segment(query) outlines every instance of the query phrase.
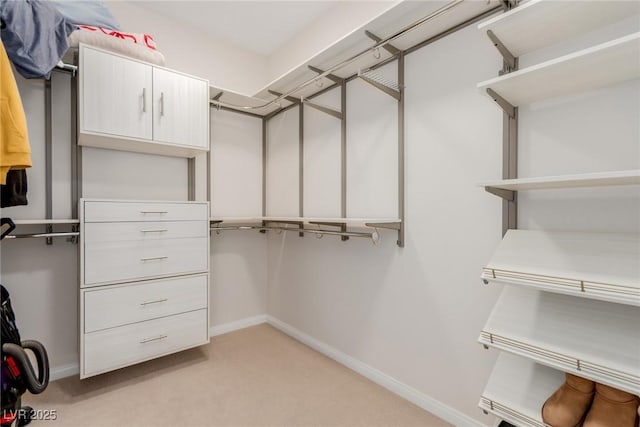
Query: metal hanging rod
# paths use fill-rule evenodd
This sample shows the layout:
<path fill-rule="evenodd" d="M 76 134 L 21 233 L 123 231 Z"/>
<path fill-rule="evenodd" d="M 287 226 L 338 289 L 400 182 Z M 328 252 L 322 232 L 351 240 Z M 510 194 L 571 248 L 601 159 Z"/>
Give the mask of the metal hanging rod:
<path fill-rule="evenodd" d="M 50 233 L 35 233 L 27 234 L 9 235 L 5 236 L 5 239 L 11 239 L 32 238 L 42 238 L 65 237 L 75 237 L 79 236 L 80 232 L 52 232 Z"/>
<path fill-rule="evenodd" d="M 460 4 L 465 0 L 454 0 L 428 15 L 403 28 L 390 36 L 382 39 L 370 47 L 333 66 L 314 77 L 305 81 L 294 88 L 269 101 L 265 101 L 262 105 L 252 106 L 239 105 L 218 100 L 209 102 L 225 107 L 242 110 L 260 110 L 271 106 L 299 91 L 309 85 L 314 83 L 320 78 L 325 77 L 346 66 L 354 62 L 364 56 L 385 46 L 425 23 L 447 12 Z"/>
<path fill-rule="evenodd" d="M 377 229 L 372 232 L 360 232 L 340 231 L 320 229 L 283 227 L 267 226 L 256 226 L 246 225 L 243 226 L 210 227 L 210 231 L 215 231 L 218 235 L 220 231 L 248 230 L 265 231 L 293 231 L 299 233 L 309 233 L 318 235 L 320 239 L 324 235 L 333 235 L 347 237 L 370 238 L 374 244 L 378 244 L 380 241 L 380 235 Z"/>
<path fill-rule="evenodd" d="M 70 73 L 74 76 L 75 76 L 78 70 L 78 66 L 61 62 L 57 65 L 56 66 L 52 71 L 62 72 L 66 72 Z"/>

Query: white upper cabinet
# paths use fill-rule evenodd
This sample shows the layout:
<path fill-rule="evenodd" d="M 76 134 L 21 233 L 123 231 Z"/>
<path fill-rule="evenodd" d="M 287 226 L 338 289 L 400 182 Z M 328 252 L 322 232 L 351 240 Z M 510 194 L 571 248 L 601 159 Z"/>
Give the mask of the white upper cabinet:
<path fill-rule="evenodd" d="M 153 98 L 154 124 L 153 128 L 154 140 L 169 143 L 187 145 L 208 149 L 208 120 L 209 116 L 208 99 L 208 83 L 203 80 L 197 79 L 175 72 L 164 69 L 153 68 Z"/>
<path fill-rule="evenodd" d="M 80 68 L 82 75 L 82 84 L 80 90 L 80 133 L 92 132 L 117 136 L 152 140 L 152 106 L 151 102 L 152 84 L 152 69 L 148 65 L 119 56 L 109 55 L 93 49 L 84 49 L 81 58 Z"/>
<path fill-rule="evenodd" d="M 81 45 L 80 50 L 78 120 L 79 128 L 78 144 L 82 145 L 119 150 L 184 157 L 191 157 L 209 150 L 209 116 L 208 81 L 128 58 L 86 45 Z"/>

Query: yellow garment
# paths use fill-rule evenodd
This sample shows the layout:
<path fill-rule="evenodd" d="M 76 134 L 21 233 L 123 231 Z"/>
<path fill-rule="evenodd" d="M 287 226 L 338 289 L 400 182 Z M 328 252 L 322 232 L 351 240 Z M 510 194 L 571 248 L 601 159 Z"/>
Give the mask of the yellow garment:
<path fill-rule="evenodd" d="M 23 169 L 31 167 L 31 152 L 28 139 L 26 119 L 17 85 L 4 46 L 0 40 L 0 184 L 6 184 L 6 177 L 9 169 Z"/>

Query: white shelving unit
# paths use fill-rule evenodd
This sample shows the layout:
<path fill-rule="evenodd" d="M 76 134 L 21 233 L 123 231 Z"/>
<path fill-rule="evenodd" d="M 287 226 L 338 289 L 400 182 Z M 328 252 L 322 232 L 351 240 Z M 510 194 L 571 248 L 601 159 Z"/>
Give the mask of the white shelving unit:
<path fill-rule="evenodd" d="M 589 173 L 558 176 L 553 176 L 515 179 L 501 180 L 482 183 L 478 186 L 514 191 L 554 189 L 608 186 L 640 185 L 640 170 L 635 169 L 633 170 Z"/>
<path fill-rule="evenodd" d="M 517 57 L 536 50 L 588 32 L 628 17 L 640 16 L 640 4 L 636 1 L 561 1 L 531 0 L 511 10 L 479 25 L 478 29 L 485 32 L 490 30 L 501 40 L 513 55 Z"/>
<path fill-rule="evenodd" d="M 637 330 L 640 323 L 640 311 L 635 307 L 510 286 L 504 289 L 478 339 L 482 344 L 525 357 L 542 364 L 636 394 L 640 394 L 640 335 Z"/>
<path fill-rule="evenodd" d="M 499 417 L 515 425 L 525 427 L 544 427 L 548 426 L 542 421 L 541 408 L 546 400 L 564 381 L 564 373 L 524 358 L 506 353 L 500 353 L 486 387 L 481 397 L 479 405 L 482 409 Z M 516 382 L 512 381 L 514 377 L 520 380 Z"/>
<path fill-rule="evenodd" d="M 519 106 L 554 97 L 569 95 L 633 79 L 640 78 L 640 32 L 638 32 L 595 46 L 538 64 L 495 78 L 479 83 L 478 88 L 482 90 L 491 89 L 509 102 L 512 106 Z"/>
<path fill-rule="evenodd" d="M 558 293 L 636 306 L 640 306 L 640 242 L 640 236 L 618 233 L 594 233 L 554 232 L 519 230 L 509 230 L 498 247 L 482 274 L 482 279 L 487 283 L 513 284 Z"/>
<path fill-rule="evenodd" d="M 636 394 L 640 393 L 640 295 L 640 236 L 636 234 L 532 231 L 509 229 L 482 274 L 484 283 L 506 284 L 478 340 L 484 345 L 502 350 L 479 404 L 482 409 L 518 426 L 545 427 L 540 414 L 543 404 L 564 381 L 564 371 Z M 505 64 L 501 75 L 478 84 L 478 88 L 490 95 L 505 111 L 505 147 L 507 154 L 517 152 L 517 107 L 553 98 L 581 93 L 640 77 L 640 28 L 632 29 L 633 33 L 518 70 L 517 57 L 580 36 L 627 18 L 640 17 L 640 3 L 636 1 L 616 1 L 602 2 L 531 0 L 479 25 L 478 29 L 487 35 L 503 56 Z M 518 158 L 511 154 L 502 160 L 507 176 L 513 178 L 481 183 L 486 190 L 503 198 L 504 229 L 515 225 L 518 191 L 640 185 L 640 169 L 518 179 L 512 167 Z"/>

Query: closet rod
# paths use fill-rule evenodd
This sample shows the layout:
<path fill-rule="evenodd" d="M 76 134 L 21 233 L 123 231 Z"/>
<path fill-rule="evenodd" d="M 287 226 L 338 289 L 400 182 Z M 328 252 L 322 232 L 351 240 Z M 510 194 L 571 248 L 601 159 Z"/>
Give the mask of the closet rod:
<path fill-rule="evenodd" d="M 5 236 L 5 239 L 10 239 L 31 238 L 42 238 L 65 237 L 75 237 L 79 236 L 80 232 L 53 232 L 51 233 L 37 233 L 29 234 L 9 235 Z"/>
<path fill-rule="evenodd" d="M 245 226 L 212 227 L 209 230 L 218 232 L 221 231 L 244 230 L 271 231 L 294 231 L 298 233 L 310 233 L 320 235 L 332 235 L 350 237 L 355 237 L 368 238 L 372 239 L 374 243 L 378 243 L 380 239 L 379 233 L 375 231 L 369 233 L 365 232 L 357 232 L 339 231 L 319 229 L 301 228 L 276 227 L 268 226 L 250 226 Z"/>
<path fill-rule="evenodd" d="M 55 65 L 57 66 L 51 70 L 53 71 L 70 73 L 75 76 L 78 70 L 78 66 L 70 64 L 65 63 L 61 63 L 57 65 Z"/>
<path fill-rule="evenodd" d="M 219 101 L 209 101 L 214 104 L 236 109 L 245 110 L 259 110 L 275 104 L 309 85 L 314 83 L 320 78 L 325 77 L 346 66 L 354 62 L 364 56 L 390 43 L 423 24 L 447 12 L 460 4 L 465 0 L 454 0 L 428 15 L 403 28 L 394 34 L 383 39 L 366 49 L 335 65 L 310 79 L 309 79 L 290 90 L 282 94 L 274 99 L 257 106 L 245 106 Z"/>

